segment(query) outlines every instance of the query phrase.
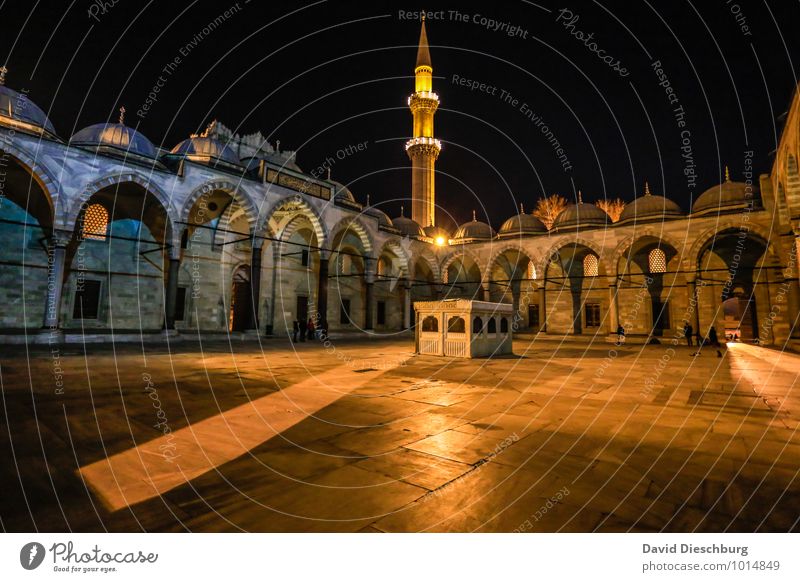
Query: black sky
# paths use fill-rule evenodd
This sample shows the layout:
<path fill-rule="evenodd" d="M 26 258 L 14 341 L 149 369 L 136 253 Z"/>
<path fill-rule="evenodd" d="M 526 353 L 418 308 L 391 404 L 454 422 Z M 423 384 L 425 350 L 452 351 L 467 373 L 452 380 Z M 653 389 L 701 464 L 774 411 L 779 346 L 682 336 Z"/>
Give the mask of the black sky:
<path fill-rule="evenodd" d="M 800 64 L 800 42 L 792 24 L 800 21 L 800 4 L 792 2 L 739 1 L 557 2 L 485 2 L 479 10 L 460 3 L 426 2 L 426 10 L 444 10 L 444 18 L 427 21 L 437 91 L 442 99 L 435 130 L 445 146 L 437 164 L 437 196 L 441 220 L 466 221 L 475 209 L 497 227 L 521 201 L 530 209 L 538 197 L 556 192 L 573 199 L 578 187 L 589 202 L 607 196 L 632 200 L 648 179 L 653 193 L 664 193 L 688 209 L 692 198 L 721 180 L 722 166 L 729 165 L 734 179 L 741 179 L 746 151 L 753 150 L 755 172 L 768 173 L 782 124 L 778 118 L 788 107 Z M 409 164 L 402 146 L 412 130 L 405 99 L 412 90 L 419 21 L 400 18 L 400 12 L 419 9 L 406 3 L 329 1 L 314 3 L 240 1 L 234 13 L 191 49 L 167 80 L 155 104 L 143 120 L 135 115 L 163 70 L 211 22 L 237 2 L 229 1 L 184 3 L 119 1 L 104 12 L 93 2 L 54 3 L 6 2 L 0 6 L 0 50 L 10 69 L 7 85 L 24 90 L 48 113 L 62 139 L 89 124 L 116 118 L 118 105 L 125 104 L 128 124 L 135 125 L 155 143 L 169 148 L 214 118 L 242 133 L 259 130 L 286 149 L 298 149 L 298 164 L 308 172 L 333 156 L 333 177 L 348 184 L 359 200 L 387 201 L 386 209 L 393 217 L 410 190 Z M 681 134 L 673 109 L 650 64 L 659 59 L 684 110 L 697 178 L 693 189 L 685 178 Z M 574 29 L 593 34 L 598 47 L 618 59 L 630 74 L 622 78 L 556 21 L 562 7 L 579 16 Z M 544 135 L 520 110 L 523 103 L 544 120 L 564 149 L 572 168 L 566 172 Z M 528 30 L 527 38 L 511 37 L 472 21 L 476 14 Z M 453 74 L 499 87 L 495 96 L 453 84 Z M 338 160 L 336 151 L 367 141 L 366 150 Z M 498 95 L 504 89 L 520 100 L 516 106 L 503 102 Z M 452 18 L 451 9 L 467 16 L 468 23 Z"/>

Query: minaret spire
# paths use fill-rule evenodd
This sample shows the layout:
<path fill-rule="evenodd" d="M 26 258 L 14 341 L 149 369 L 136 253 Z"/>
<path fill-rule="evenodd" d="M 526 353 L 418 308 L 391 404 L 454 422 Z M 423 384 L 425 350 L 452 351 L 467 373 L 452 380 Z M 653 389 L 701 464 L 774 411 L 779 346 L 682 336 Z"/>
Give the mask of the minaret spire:
<path fill-rule="evenodd" d="M 432 64 L 431 59 L 425 25 L 425 17 L 423 11 L 422 19 L 419 43 L 418 48 L 416 64 L 416 68 L 423 67 L 427 67 L 432 68 Z"/>
<path fill-rule="evenodd" d="M 423 227 L 435 226 L 435 162 L 441 150 L 441 142 L 434 137 L 434 116 L 439 104 L 439 99 L 432 87 L 432 66 L 423 11 L 415 70 L 415 91 L 408 99 L 408 104 L 413 116 L 413 137 L 407 141 L 405 147 L 412 164 L 412 218 Z"/>

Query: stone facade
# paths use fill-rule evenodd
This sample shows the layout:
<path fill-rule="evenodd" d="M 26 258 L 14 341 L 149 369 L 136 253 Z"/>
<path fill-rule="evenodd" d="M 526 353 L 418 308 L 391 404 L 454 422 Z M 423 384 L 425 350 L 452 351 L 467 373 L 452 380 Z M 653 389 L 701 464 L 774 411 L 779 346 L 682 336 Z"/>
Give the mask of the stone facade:
<path fill-rule="evenodd" d="M 256 134 L 242 138 L 216 122 L 201 136 L 193 136 L 169 152 L 156 150 L 144 136 L 120 123 L 82 129 L 80 144 L 60 139 L 36 105 L 25 101 L 25 115 L 9 109 L 0 115 L 0 318 L 7 338 L 43 329 L 53 332 L 173 332 L 184 334 L 247 331 L 291 336 L 294 321 L 311 319 L 330 332 L 396 333 L 411 327 L 413 301 L 464 298 L 513 304 L 515 330 L 560 335 L 615 336 L 621 324 L 629 341 L 668 341 L 682 336 L 685 323 L 704 336 L 711 328 L 770 345 L 793 345 L 798 309 L 797 235 L 800 231 L 800 177 L 798 173 L 800 106 L 795 96 L 772 173 L 757 178 L 746 162 L 741 183 L 727 179 L 698 197 L 688 215 L 666 198 L 646 193 L 627 206 L 620 221 L 612 224 L 595 205 L 579 203 L 561 213 L 550 232 L 528 214 L 513 216 L 497 231 L 473 218 L 448 240 L 405 217 L 392 219 L 377 208 L 362 206 L 344 185 L 303 173 L 292 152 L 281 152 Z M 107 219 L 101 234 L 86 228 L 93 208 Z M 4 98 L 14 104 L 15 92 L 2 86 Z"/>

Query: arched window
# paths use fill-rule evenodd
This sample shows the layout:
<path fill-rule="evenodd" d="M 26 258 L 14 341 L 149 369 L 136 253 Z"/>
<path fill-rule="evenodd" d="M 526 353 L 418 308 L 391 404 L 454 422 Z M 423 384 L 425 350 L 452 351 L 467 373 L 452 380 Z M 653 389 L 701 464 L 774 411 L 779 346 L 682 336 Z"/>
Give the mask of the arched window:
<path fill-rule="evenodd" d="M 659 248 L 653 248 L 648 255 L 649 269 L 650 273 L 666 273 L 666 257 L 664 251 Z"/>
<path fill-rule="evenodd" d="M 95 203 L 90 205 L 85 212 L 83 220 L 83 238 L 98 240 L 105 240 L 107 236 L 109 217 L 108 212 L 103 205 Z"/>
<path fill-rule="evenodd" d="M 598 276 L 598 257 L 595 255 L 590 253 L 585 256 L 583 260 L 584 276 L 589 276 L 591 277 Z"/>
<path fill-rule="evenodd" d="M 463 318 L 458 316 L 452 316 L 448 321 L 448 332 L 453 333 L 465 333 L 465 322 Z"/>
<path fill-rule="evenodd" d="M 481 318 L 476 316 L 473 320 L 472 325 L 472 333 L 476 335 L 480 334 L 483 328 L 483 322 Z"/>
<path fill-rule="evenodd" d="M 493 317 L 489 319 L 487 328 L 487 332 L 491 334 L 496 334 L 497 330 L 496 319 Z"/>
<path fill-rule="evenodd" d="M 531 280 L 535 280 L 536 278 L 536 270 L 533 261 L 529 261 L 527 269 L 527 279 Z"/>
<path fill-rule="evenodd" d="M 503 317 L 502 319 L 501 317 L 500 327 L 501 333 L 508 333 L 509 329 L 508 322 L 507 318 Z"/>
<path fill-rule="evenodd" d="M 422 332 L 438 332 L 438 319 L 434 316 L 428 316 L 423 319 L 422 326 Z"/>

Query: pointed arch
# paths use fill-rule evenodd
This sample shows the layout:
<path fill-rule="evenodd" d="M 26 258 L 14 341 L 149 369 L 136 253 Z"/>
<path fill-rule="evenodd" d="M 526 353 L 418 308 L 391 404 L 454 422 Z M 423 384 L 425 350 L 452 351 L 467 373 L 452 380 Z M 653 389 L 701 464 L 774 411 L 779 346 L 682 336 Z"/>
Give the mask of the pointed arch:
<path fill-rule="evenodd" d="M 410 277 L 410 259 L 404 248 L 398 241 L 391 239 L 384 242 L 376 256 L 379 261 L 385 252 L 390 251 L 399 258 L 399 269 L 402 277 L 406 278 Z"/>
<path fill-rule="evenodd" d="M 226 193 L 236 200 L 245 211 L 247 215 L 249 227 L 252 230 L 257 223 L 258 212 L 254 203 L 253 197 L 242 185 L 225 180 L 214 180 L 203 183 L 193 190 L 185 200 L 179 215 L 181 223 L 188 223 L 190 220 L 191 213 L 197 202 L 204 196 L 216 191 L 221 191 Z"/>
<path fill-rule="evenodd" d="M 706 230 L 696 238 L 688 253 L 684 254 L 683 269 L 687 271 L 697 271 L 700 267 L 700 255 L 701 251 L 711 239 L 715 237 L 720 233 L 731 230 L 738 230 L 742 228 L 742 221 L 740 216 L 731 216 L 717 222 Z M 750 221 L 747 226 L 747 230 L 750 234 L 754 234 L 763 239 L 766 247 L 765 253 L 775 256 L 775 251 L 774 246 L 770 237 L 770 231 L 761 226 Z"/>
<path fill-rule="evenodd" d="M 287 220 L 282 223 L 274 219 L 276 214 L 282 211 L 291 210 L 295 212 L 295 216 L 301 215 L 308 219 L 311 224 L 317 238 L 318 246 L 325 247 L 329 242 L 328 230 L 315 209 L 300 195 L 294 195 L 276 201 L 261 214 L 263 218 L 256 229 L 256 236 L 267 236 L 282 239 L 286 238 L 286 228 L 291 225 L 292 220 Z"/>
<path fill-rule="evenodd" d="M 374 258 L 374 245 L 372 237 L 368 229 L 358 217 L 343 217 L 328 231 L 332 234 L 330 240 L 332 245 L 337 237 L 349 230 L 355 233 L 358 237 L 367 255 Z"/>
<path fill-rule="evenodd" d="M 60 184 L 55 177 L 55 173 L 44 164 L 38 161 L 36 156 L 25 149 L 3 139 L 0 143 L 0 152 L 4 152 L 17 160 L 31 175 L 46 195 L 51 211 L 52 224 L 58 228 L 69 229 L 70 222 L 65 215 L 65 202 L 61 194 Z"/>
<path fill-rule="evenodd" d="M 595 243 L 582 237 L 570 237 L 556 242 L 539 258 L 539 262 L 536 265 L 537 273 L 546 274 L 547 265 L 551 257 L 560 252 L 561 249 L 570 245 L 583 246 L 587 248 L 597 255 L 602 269 L 606 273 L 610 272 L 607 263 L 607 257 L 602 248 Z"/>

